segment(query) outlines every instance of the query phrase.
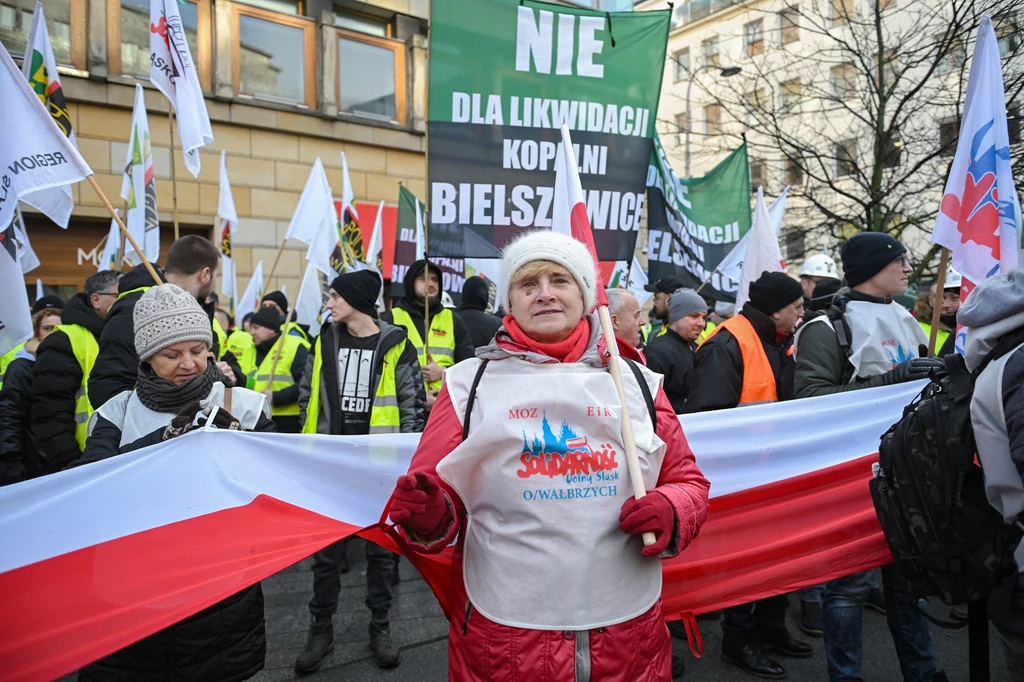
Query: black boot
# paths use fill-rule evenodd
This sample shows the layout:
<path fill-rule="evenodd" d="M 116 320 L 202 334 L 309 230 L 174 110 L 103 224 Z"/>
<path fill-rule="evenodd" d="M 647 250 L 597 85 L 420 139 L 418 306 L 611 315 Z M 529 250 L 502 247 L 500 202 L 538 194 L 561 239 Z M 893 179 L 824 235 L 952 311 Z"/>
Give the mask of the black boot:
<path fill-rule="evenodd" d="M 800 629 L 806 634 L 813 637 L 823 637 L 823 620 L 821 603 L 817 602 L 800 601 Z"/>
<path fill-rule="evenodd" d="M 763 646 L 777 653 L 794 658 L 808 658 L 812 656 L 813 650 L 811 646 L 792 637 L 786 628 L 759 629 L 758 634 Z"/>
<path fill-rule="evenodd" d="M 295 662 L 295 671 L 300 674 L 309 674 L 319 670 L 324 660 L 334 649 L 333 627 L 332 618 L 313 619 L 310 627 L 307 642 L 303 651 L 297 658 Z"/>
<path fill-rule="evenodd" d="M 722 648 L 722 657 L 726 662 L 734 664 L 750 674 L 765 679 L 786 679 L 786 671 L 782 666 L 765 655 L 759 646 L 749 641 L 741 639 L 723 639 Z"/>
<path fill-rule="evenodd" d="M 375 615 L 369 626 L 369 647 L 373 651 L 376 664 L 381 668 L 393 668 L 400 664 L 400 652 L 392 640 L 388 620 Z"/>
<path fill-rule="evenodd" d="M 680 679 L 682 678 L 685 672 L 685 659 L 681 656 L 673 652 L 671 656 L 671 672 L 673 680 Z"/>

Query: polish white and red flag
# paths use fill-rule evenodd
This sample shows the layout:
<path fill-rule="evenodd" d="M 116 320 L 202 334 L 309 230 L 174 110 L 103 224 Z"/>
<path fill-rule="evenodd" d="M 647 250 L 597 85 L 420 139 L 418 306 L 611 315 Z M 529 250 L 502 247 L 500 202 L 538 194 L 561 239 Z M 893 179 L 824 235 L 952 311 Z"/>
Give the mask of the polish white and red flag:
<path fill-rule="evenodd" d="M 598 279 L 597 286 L 597 307 L 607 306 L 608 302 L 605 290 L 605 286 L 597 257 L 597 253 L 582 187 L 577 163 L 568 126 L 564 123 L 561 128 L 561 163 L 556 163 L 556 185 L 554 201 L 556 205 L 562 203 L 560 187 L 564 187 L 566 197 L 565 204 L 569 206 L 568 219 L 572 237 L 586 245 L 594 261 Z M 558 230 L 553 213 L 553 229 Z"/>
<path fill-rule="evenodd" d="M 1021 246 L 1021 214 L 1019 198 L 1014 186 L 999 45 L 990 17 L 982 16 L 971 64 L 958 143 L 932 235 L 932 241 L 950 250 L 952 267 L 962 274 L 961 301 L 965 300 L 977 284 L 994 275 L 1017 268 Z M 957 327 L 956 349 L 962 353 L 967 330 Z"/>
<path fill-rule="evenodd" d="M 0 619 L 0 680 L 55 679 L 161 629 L 291 565 L 338 539 L 357 533 L 396 549 L 391 533 L 381 524 L 396 478 L 406 472 L 420 436 L 408 434 L 338 437 L 201 430 L 159 445 L 0 489 L 0 594 L 4 594 L 4 617 Z M 663 606 L 669 620 L 788 592 L 891 561 L 871 503 L 868 483 L 880 438 L 922 387 L 920 382 L 807 399 L 685 416 L 680 421 L 703 472 L 712 482 L 710 515 L 698 538 L 678 557 L 663 562 Z M 406 554 L 429 582 L 447 615 L 462 607 L 450 604 L 451 549 L 439 555 Z"/>

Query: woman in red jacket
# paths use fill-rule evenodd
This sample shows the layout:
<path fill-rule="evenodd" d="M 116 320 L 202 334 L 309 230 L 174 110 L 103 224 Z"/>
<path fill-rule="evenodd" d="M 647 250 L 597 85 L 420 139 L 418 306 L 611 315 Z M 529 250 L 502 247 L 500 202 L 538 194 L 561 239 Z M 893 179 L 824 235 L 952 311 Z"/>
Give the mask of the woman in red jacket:
<path fill-rule="evenodd" d="M 658 558 L 674 556 L 691 542 L 706 518 L 709 483 L 699 470 L 657 375 L 635 364 L 657 411 L 654 425 L 645 394 L 632 369 L 620 359 L 634 435 L 647 495 L 638 500 L 632 497 L 619 420 L 620 402 L 607 367 L 608 358 L 594 310 L 597 278 L 594 263 L 583 244 L 554 232 L 532 232 L 511 243 L 504 252 L 503 279 L 509 313 L 491 345 L 479 349 L 476 357 L 449 368 L 408 473 L 398 480 L 390 516 L 416 552 L 437 553 L 458 538 L 453 564 L 453 602 L 461 611 L 449 627 L 449 680 L 463 682 L 610 680 L 648 682 L 671 680 L 671 645 L 660 604 L 661 572 Z M 657 542 L 645 548 L 640 535 L 652 531 Z"/>

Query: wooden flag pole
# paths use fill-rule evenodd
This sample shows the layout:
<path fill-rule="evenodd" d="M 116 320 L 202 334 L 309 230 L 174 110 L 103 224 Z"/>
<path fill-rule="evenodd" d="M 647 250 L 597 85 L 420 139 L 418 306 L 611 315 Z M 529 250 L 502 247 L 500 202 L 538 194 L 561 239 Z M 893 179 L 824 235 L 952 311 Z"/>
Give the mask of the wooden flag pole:
<path fill-rule="evenodd" d="M 429 224 L 425 215 L 423 218 L 424 246 L 424 258 L 425 262 L 424 271 L 424 297 L 425 301 L 424 318 L 424 331 L 422 339 L 423 340 L 425 357 L 428 364 L 432 363 L 433 361 L 429 348 L 429 338 L 430 320 L 429 316 L 430 296 L 429 292 L 430 274 L 429 249 Z M 416 211 L 419 212 L 419 201 L 417 197 Z M 439 272 L 439 293 L 441 286 L 441 278 Z"/>
<path fill-rule="evenodd" d="M 86 178 L 108 211 L 120 228 L 123 237 L 127 239 L 142 261 L 148 271 L 158 285 L 163 283 L 163 281 L 153 266 L 147 259 L 143 250 L 132 237 L 121 218 L 116 212 L 111 204 L 96 181 L 94 175 L 88 175 Z"/>
<path fill-rule="evenodd" d="M 936 353 L 936 345 L 940 319 L 941 315 L 941 306 L 950 252 L 947 248 L 942 247 L 941 251 L 938 275 L 936 280 L 934 302 L 931 320 L 931 328 L 929 338 L 928 355 L 933 357 Z"/>
<path fill-rule="evenodd" d="M 120 245 L 118 255 L 118 263 L 117 269 L 123 272 L 124 267 L 127 263 L 127 260 L 125 256 L 125 235 L 122 231 L 120 238 Z M 127 200 L 125 201 L 124 216 L 127 219 L 129 208 L 129 204 Z"/>
<path fill-rule="evenodd" d="M 278 249 L 272 266 L 270 270 L 270 273 L 266 280 L 269 283 L 273 277 L 275 273 L 282 255 L 284 249 L 288 239 L 283 239 Z"/>
<path fill-rule="evenodd" d="M 174 116 L 173 109 L 169 109 L 168 116 L 170 132 L 169 138 L 170 142 L 170 165 L 172 185 L 172 217 L 175 241 L 179 240 L 178 204 L 177 195 L 177 188 L 175 166 L 174 122 Z"/>

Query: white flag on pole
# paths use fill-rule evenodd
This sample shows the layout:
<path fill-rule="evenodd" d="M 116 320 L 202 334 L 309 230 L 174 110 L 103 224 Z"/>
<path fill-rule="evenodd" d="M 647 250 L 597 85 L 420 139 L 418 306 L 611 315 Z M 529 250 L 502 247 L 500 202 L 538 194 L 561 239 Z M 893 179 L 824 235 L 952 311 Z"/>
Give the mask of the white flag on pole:
<path fill-rule="evenodd" d="M 178 130 L 186 166 L 194 177 L 198 177 L 201 165 L 198 149 L 213 142 L 213 135 L 211 126 L 196 68 L 192 58 L 176 0 L 150 0 L 150 80 L 169 100 L 176 113 Z"/>
<path fill-rule="evenodd" d="M 319 156 L 315 161 L 285 235 L 285 239 L 296 239 L 310 245 L 321 231 L 329 225 L 329 230 L 334 231 L 336 237 L 337 221 L 333 204 L 332 191 Z"/>
<path fill-rule="evenodd" d="M 16 210 L 16 216 L 13 223 L 14 231 L 13 235 L 17 249 L 17 258 L 23 274 L 27 273 L 36 268 L 41 264 L 29 240 L 20 207 Z"/>
<path fill-rule="evenodd" d="M 236 272 L 232 257 L 233 236 L 237 228 L 238 218 L 226 166 L 226 152 L 222 149 L 220 167 L 218 215 L 221 219 L 220 236 L 220 249 L 222 256 L 222 280 L 221 291 L 230 302 L 229 309 L 233 314 L 236 296 L 238 296 Z"/>
<path fill-rule="evenodd" d="M 77 146 L 66 103 L 63 93 L 51 44 L 46 26 L 42 3 L 37 1 L 22 64 L 22 72 L 33 90 L 64 134 L 68 136 L 72 145 Z M 73 208 L 73 194 L 70 186 L 62 185 L 51 189 L 36 191 L 21 199 L 43 212 L 62 228 L 66 228 Z"/>
<path fill-rule="evenodd" d="M 44 290 L 43 284 L 41 278 L 36 278 L 36 296 L 35 300 L 37 301 L 41 299 L 45 295 Z"/>
<path fill-rule="evenodd" d="M 298 324 L 309 326 L 310 336 L 315 336 L 319 330 L 318 316 L 323 308 L 323 296 L 319 273 L 316 267 L 308 261 L 299 288 L 299 298 L 294 302 L 295 320 Z"/>
<path fill-rule="evenodd" d="M 264 292 L 264 284 L 263 263 L 261 260 L 257 265 L 246 289 L 236 303 L 235 308 L 235 313 L 238 326 L 241 328 L 241 322 L 245 315 L 256 311 L 259 306 L 261 300 Z"/>
<path fill-rule="evenodd" d="M 21 269 L 17 262 L 17 251 L 13 235 L 13 225 L 9 225 L 7 229 L 0 233 L 0 289 L 4 294 L 0 299 L 0 355 L 4 354 L 32 336 L 33 332 L 29 302 Z"/>
<path fill-rule="evenodd" d="M 759 186 L 747 252 L 743 262 L 739 288 L 737 292 L 736 309 L 740 310 L 748 300 L 750 283 L 758 279 L 764 271 L 775 272 L 785 272 L 784 264 L 772 220 L 764 201 L 763 191 Z"/>
<path fill-rule="evenodd" d="M 424 229 L 424 220 L 422 212 L 420 210 L 420 204 L 418 200 L 416 203 L 416 225 L 415 248 L 415 260 L 421 260 L 426 258 L 426 243 Z"/>
<path fill-rule="evenodd" d="M 98 271 L 112 270 L 116 270 L 120 269 L 121 256 L 120 249 L 121 233 L 116 221 L 112 218 L 107 238 L 105 244 L 103 254 L 98 264 Z M 114 210 L 119 212 L 119 208 Z"/>
<path fill-rule="evenodd" d="M 382 286 L 377 299 L 377 307 L 379 311 L 384 311 L 383 292 L 383 283 L 384 277 L 382 272 L 383 238 L 383 225 L 382 220 L 385 203 L 382 199 L 379 205 L 374 223 L 373 232 L 365 249 L 366 262 L 367 268 L 377 273 L 381 278 Z"/>
<path fill-rule="evenodd" d="M 741 280 L 743 263 L 746 256 L 748 246 L 753 230 L 751 229 L 737 242 L 733 248 L 719 264 L 716 269 L 723 277 L 727 277 L 738 284 Z M 786 207 L 789 187 L 787 185 L 768 209 L 770 219 L 777 241 L 780 235 Z"/>
<path fill-rule="evenodd" d="M 0 192 L 0 226 L 10 226 L 14 217 L 19 199 L 23 199 L 59 225 L 66 227 L 70 208 L 34 203 L 30 194 L 79 182 L 92 175 L 92 171 L 26 80 L 4 46 L 0 42 L 0 96 L 3 124 L 0 128 Z"/>
<path fill-rule="evenodd" d="M 648 284 L 649 280 L 648 274 L 644 271 L 637 257 L 634 255 L 631 269 L 630 269 L 628 278 L 627 289 L 633 293 L 642 307 L 653 294 L 647 291 L 643 288 Z"/>
<path fill-rule="evenodd" d="M 345 153 L 341 151 L 341 157 L 343 169 L 342 213 L 346 210 L 350 211 L 352 216 L 358 219 L 358 213 L 354 205 L 354 191 L 351 182 Z"/>
<path fill-rule="evenodd" d="M 568 191 L 567 176 L 565 170 L 565 154 L 560 144 L 556 152 L 555 167 L 555 178 L 554 193 L 551 214 L 551 230 L 572 237 L 569 209 L 570 205 Z"/>
<path fill-rule="evenodd" d="M 121 190 L 121 198 L 129 203 L 125 224 L 130 234 L 143 249 L 147 260 L 153 264 L 158 260 L 160 248 L 160 230 L 151 143 L 143 88 L 136 83 L 135 100 L 129 141 Z M 134 265 L 142 262 L 129 242 L 126 246 L 126 259 Z"/>

